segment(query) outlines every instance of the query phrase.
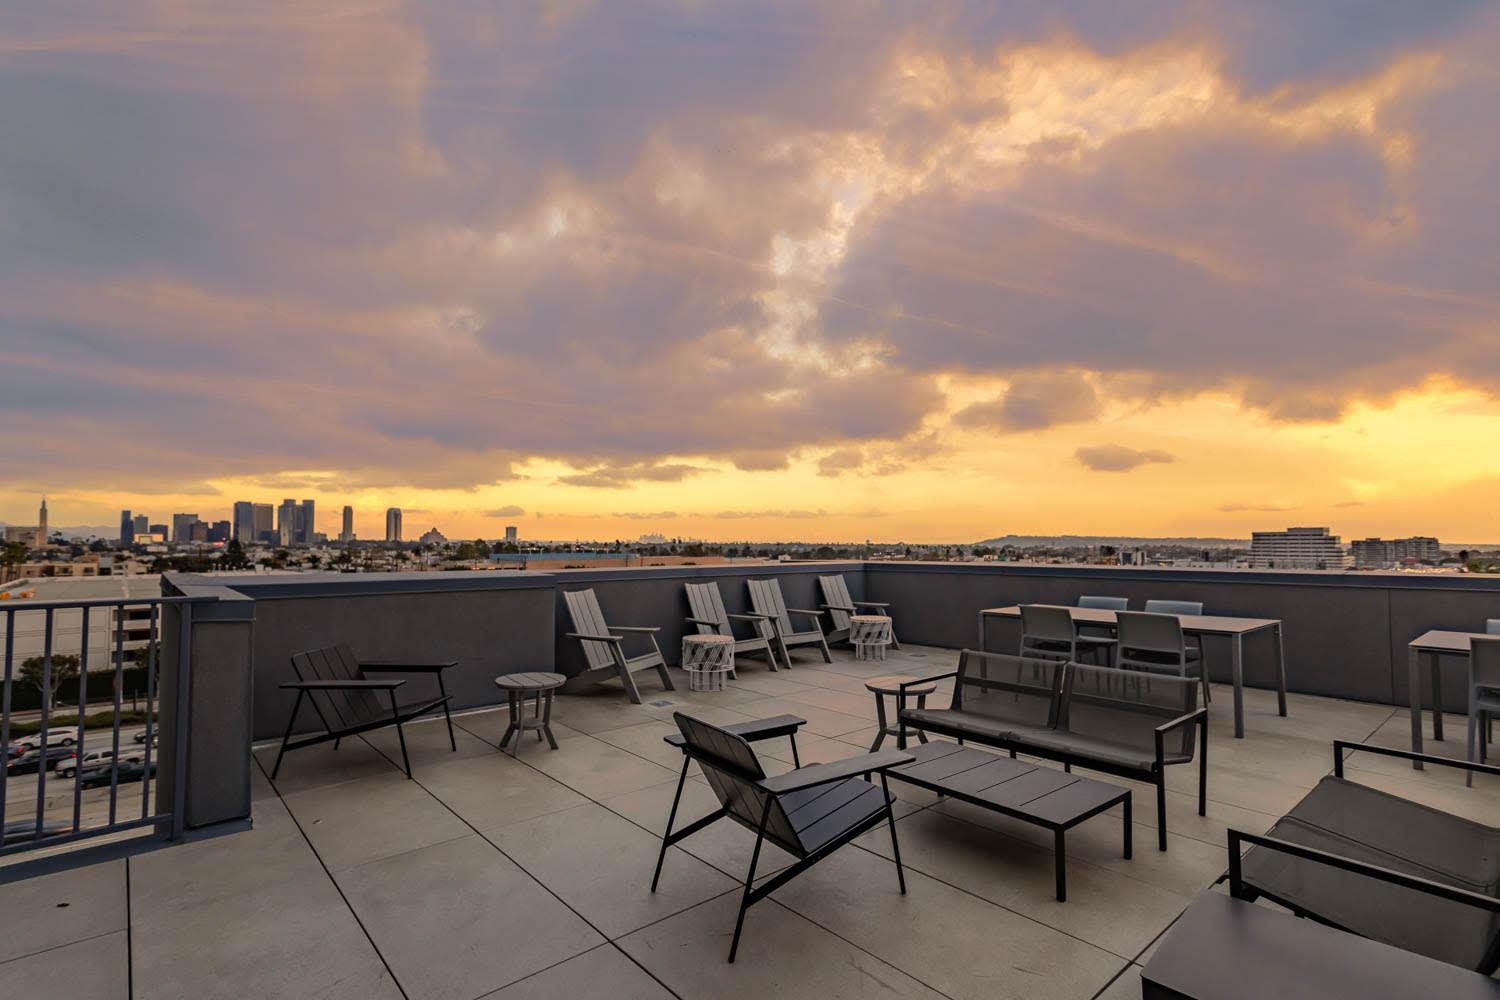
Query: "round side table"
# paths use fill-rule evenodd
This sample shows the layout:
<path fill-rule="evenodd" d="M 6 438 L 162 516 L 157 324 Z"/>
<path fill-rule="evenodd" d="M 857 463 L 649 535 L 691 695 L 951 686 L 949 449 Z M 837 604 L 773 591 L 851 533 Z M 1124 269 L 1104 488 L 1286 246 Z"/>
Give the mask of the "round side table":
<path fill-rule="evenodd" d="M 544 737 L 554 751 L 559 746 L 550 728 L 550 718 L 555 690 L 563 685 L 567 679 L 564 675 L 546 672 L 523 672 L 504 675 L 495 678 L 495 684 L 508 695 L 510 723 L 497 748 L 506 749 L 512 735 L 517 735 L 517 749 L 520 742 L 520 733 L 529 729 L 536 730 L 540 742 Z M 525 701 L 530 696 L 535 696 L 535 708 L 530 718 L 525 717 Z"/>
<path fill-rule="evenodd" d="M 871 679 L 865 683 L 866 688 L 875 694 L 879 731 L 870 749 L 871 753 L 877 751 L 887 735 L 897 736 L 899 744 L 904 744 L 904 727 L 899 720 L 901 684 L 919 680 L 918 678 L 906 675 L 896 675 Z M 930 681 L 918 684 L 909 684 L 904 691 L 907 696 L 917 698 L 917 708 L 925 708 L 926 697 L 936 691 L 936 684 Z M 888 724 L 884 701 L 886 695 L 897 699 L 898 726 L 893 727 Z M 922 744 L 927 742 L 926 734 L 919 730 L 915 730 L 918 739 Z"/>
<path fill-rule="evenodd" d="M 734 676 L 734 654 L 735 640 L 729 636 L 713 634 L 684 635 L 682 642 L 681 666 L 687 674 L 691 691 L 725 691 L 727 677 Z"/>
<path fill-rule="evenodd" d="M 891 618 L 883 615 L 851 615 L 850 620 L 850 631 L 849 640 L 854 647 L 856 660 L 884 660 L 886 656 L 886 648 L 891 644 L 893 632 Z"/>

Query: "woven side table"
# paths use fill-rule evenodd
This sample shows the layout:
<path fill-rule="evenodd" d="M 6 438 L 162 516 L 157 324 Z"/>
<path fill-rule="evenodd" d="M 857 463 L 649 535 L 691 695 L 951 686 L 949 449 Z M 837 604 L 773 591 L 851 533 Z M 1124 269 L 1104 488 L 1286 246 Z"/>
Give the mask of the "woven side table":
<path fill-rule="evenodd" d="M 689 691 L 721 691 L 726 689 L 726 678 L 734 675 L 734 653 L 735 641 L 732 637 L 713 634 L 684 635 L 682 642 L 681 664 L 689 679 Z"/>
<path fill-rule="evenodd" d="M 886 656 L 886 648 L 891 644 L 893 632 L 891 618 L 883 615 L 852 615 L 850 619 L 850 628 L 849 641 L 854 646 L 856 660 L 884 660 Z"/>

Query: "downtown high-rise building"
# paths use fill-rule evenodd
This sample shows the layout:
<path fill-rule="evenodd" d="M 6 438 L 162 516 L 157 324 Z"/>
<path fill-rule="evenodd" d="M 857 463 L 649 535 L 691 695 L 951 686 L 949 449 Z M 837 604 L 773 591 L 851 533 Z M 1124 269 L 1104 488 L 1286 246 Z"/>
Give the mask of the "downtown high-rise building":
<path fill-rule="evenodd" d="M 299 506 L 297 518 L 297 536 L 295 541 L 300 544 L 310 544 L 314 543 L 315 527 L 315 501 L 311 499 L 304 499 Z"/>
<path fill-rule="evenodd" d="M 135 529 L 135 522 L 131 511 L 127 509 L 121 511 L 120 522 L 119 545 L 125 547 L 132 545 L 134 541 Z"/>
<path fill-rule="evenodd" d="M 355 540 L 354 525 L 354 513 L 352 505 L 344 505 L 342 513 L 342 527 L 339 537 L 339 541 L 346 544 Z"/>
<path fill-rule="evenodd" d="M 505 542 L 515 544 L 518 540 L 518 527 L 514 526 L 507 526 L 505 529 Z"/>
<path fill-rule="evenodd" d="M 385 541 L 390 542 L 402 542 L 402 512 L 400 508 L 392 507 L 386 510 L 386 534 Z"/>
<path fill-rule="evenodd" d="M 277 508 L 276 530 L 277 534 L 277 544 L 284 546 L 292 545 L 296 541 L 298 514 L 299 508 L 296 500 L 291 498 L 284 498 Z"/>
<path fill-rule="evenodd" d="M 143 535 L 150 532 L 150 525 L 148 515 L 142 514 L 134 515 L 133 522 L 133 533 L 137 535 Z"/>
<path fill-rule="evenodd" d="M 248 544 L 256 539 L 255 528 L 255 503 L 247 501 L 234 502 L 231 521 L 232 527 L 232 538 L 244 544 Z"/>
<path fill-rule="evenodd" d="M 200 521 L 198 514 L 194 513 L 173 513 L 172 518 L 172 531 L 171 538 L 173 542 L 185 543 L 194 541 L 193 532 L 193 526 Z"/>

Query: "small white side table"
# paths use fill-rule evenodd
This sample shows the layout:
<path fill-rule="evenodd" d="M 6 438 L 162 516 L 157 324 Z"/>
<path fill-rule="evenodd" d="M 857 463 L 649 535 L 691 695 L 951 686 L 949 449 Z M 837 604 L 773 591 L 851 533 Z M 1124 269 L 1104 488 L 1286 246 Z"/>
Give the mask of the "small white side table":
<path fill-rule="evenodd" d="M 721 691 L 726 689 L 726 678 L 734 675 L 734 654 L 735 640 L 729 636 L 705 634 L 683 636 L 681 664 L 688 676 L 690 691 Z"/>
<path fill-rule="evenodd" d="M 881 615 L 852 615 L 850 619 L 850 641 L 854 648 L 856 660 L 884 660 L 886 656 L 886 648 L 892 643 L 892 618 Z"/>

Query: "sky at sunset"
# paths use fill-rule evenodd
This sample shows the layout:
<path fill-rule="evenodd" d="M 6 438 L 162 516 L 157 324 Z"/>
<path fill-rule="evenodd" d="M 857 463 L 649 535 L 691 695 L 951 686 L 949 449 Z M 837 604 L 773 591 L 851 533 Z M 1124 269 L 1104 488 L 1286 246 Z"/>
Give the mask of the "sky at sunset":
<path fill-rule="evenodd" d="M 45 491 L 54 525 L 113 524 L 124 506 L 165 522 L 177 510 L 226 519 L 233 500 L 317 499 L 320 530 L 337 535 L 339 506 L 354 503 L 361 537 L 381 536 L 385 506 L 403 506 L 409 537 L 435 524 L 451 537 L 628 538 L 647 532 L 720 539 L 971 541 L 1008 532 L 1236 536 L 1292 524 L 1326 524 L 1345 536 L 1425 534 L 1453 541 L 1500 541 L 1500 4 L 1472 2 L 845 2 L 135 3 L 7 4 L 0 11 L 0 521 L 29 524 Z"/>

